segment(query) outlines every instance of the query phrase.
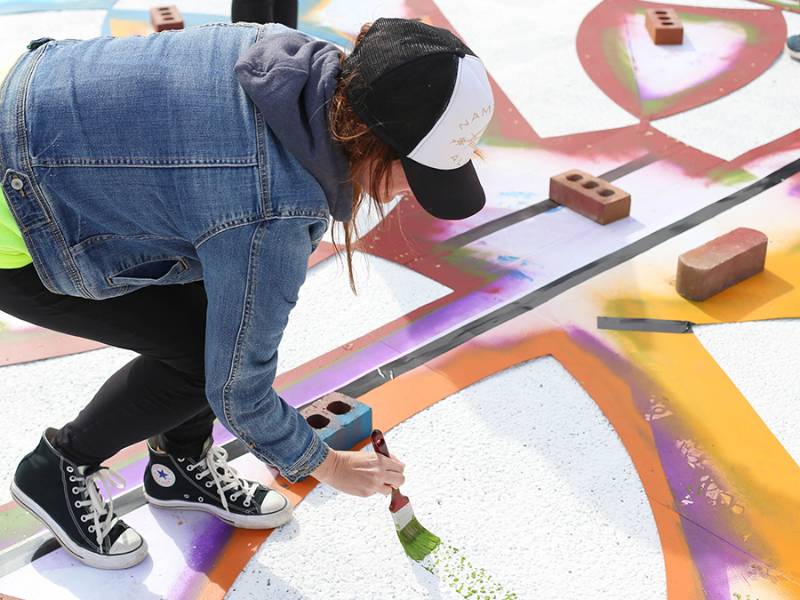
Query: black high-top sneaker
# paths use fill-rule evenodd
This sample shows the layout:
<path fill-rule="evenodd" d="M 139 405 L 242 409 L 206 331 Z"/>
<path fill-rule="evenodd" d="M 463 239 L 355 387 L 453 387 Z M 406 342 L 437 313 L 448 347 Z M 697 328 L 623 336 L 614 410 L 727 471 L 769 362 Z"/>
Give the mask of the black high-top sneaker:
<path fill-rule="evenodd" d="M 258 483 L 241 478 L 235 469 L 228 464 L 226 451 L 221 447 L 213 446 L 211 437 L 205 443 L 199 458 L 175 456 L 157 447 L 157 437 L 148 440 L 150 461 L 145 471 L 144 480 L 145 497 L 152 504 L 165 508 L 199 510 L 210 513 L 235 527 L 253 529 L 266 529 L 278 527 L 289 521 L 292 515 L 292 506 L 282 494 Z"/>
<path fill-rule="evenodd" d="M 114 514 L 112 500 L 105 501 L 97 485 L 102 482 L 107 493 L 110 485 L 121 489 L 125 484 L 119 475 L 104 467 L 76 465 L 61 454 L 51 443 L 57 430 L 49 428 L 44 433 L 36 449 L 23 458 L 16 471 L 11 487 L 11 495 L 17 503 L 31 513 L 49 529 L 62 546 L 78 560 L 90 566 L 105 569 L 124 569 L 140 563 L 148 554 L 147 545 L 140 535 Z"/>

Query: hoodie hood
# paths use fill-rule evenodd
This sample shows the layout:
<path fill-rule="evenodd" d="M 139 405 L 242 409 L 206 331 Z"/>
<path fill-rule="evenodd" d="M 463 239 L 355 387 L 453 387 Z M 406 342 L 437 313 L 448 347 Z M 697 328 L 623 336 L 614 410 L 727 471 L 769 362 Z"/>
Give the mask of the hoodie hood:
<path fill-rule="evenodd" d="M 328 126 L 328 106 L 338 81 L 341 51 L 333 44 L 308 37 L 298 32 L 287 29 L 283 32 L 267 36 L 246 50 L 239 58 L 235 66 L 235 72 L 242 87 L 260 111 L 263 119 L 280 142 L 319 183 L 326 197 L 331 216 L 338 221 L 349 221 L 352 215 L 352 185 L 349 181 L 349 165 L 341 147 L 332 140 Z"/>

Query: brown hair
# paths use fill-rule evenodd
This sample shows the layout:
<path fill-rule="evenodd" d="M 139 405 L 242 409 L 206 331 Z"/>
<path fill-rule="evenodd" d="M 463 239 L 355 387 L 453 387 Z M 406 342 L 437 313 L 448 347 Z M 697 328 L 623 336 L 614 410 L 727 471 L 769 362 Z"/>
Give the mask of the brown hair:
<path fill-rule="evenodd" d="M 358 230 L 355 217 L 365 201 L 370 202 L 382 218 L 384 216 L 383 205 L 377 198 L 388 195 L 389 191 L 392 162 L 398 159 L 397 153 L 389 146 L 378 138 L 357 116 L 346 95 L 346 90 L 352 75 L 341 78 L 331 100 L 328 117 L 330 133 L 334 141 L 340 144 L 349 163 L 349 176 L 353 186 L 352 217 L 350 221 L 343 223 L 344 235 L 344 245 L 351 289 L 356 292 L 352 260 L 357 244 Z M 355 41 L 354 48 L 360 44 L 371 25 L 367 23 L 361 29 Z M 363 187 L 360 182 L 365 175 L 369 183 L 368 188 Z M 340 248 L 333 238 L 334 247 L 340 257 Z M 347 58 L 342 54 L 341 61 Z"/>

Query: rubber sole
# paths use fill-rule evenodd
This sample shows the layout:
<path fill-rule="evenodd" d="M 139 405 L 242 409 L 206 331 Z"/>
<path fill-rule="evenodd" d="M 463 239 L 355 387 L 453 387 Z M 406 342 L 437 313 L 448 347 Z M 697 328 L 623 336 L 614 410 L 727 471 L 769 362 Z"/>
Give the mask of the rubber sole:
<path fill-rule="evenodd" d="M 787 51 L 791 58 L 800 61 L 800 51 L 796 51 L 792 50 L 787 47 Z"/>
<path fill-rule="evenodd" d="M 118 570 L 130 568 L 142 562 L 148 554 L 148 548 L 146 542 L 142 539 L 142 545 L 134 551 L 119 555 L 99 555 L 75 544 L 58 524 L 50 517 L 46 511 L 12 482 L 11 487 L 12 498 L 23 508 L 43 524 L 53 535 L 63 548 L 71 554 L 75 559 L 88 566 L 100 569 L 111 570 Z"/>
<path fill-rule="evenodd" d="M 176 510 L 192 510 L 212 514 L 224 522 L 237 528 L 250 529 L 272 529 L 282 526 L 292 519 L 292 508 L 269 515 L 238 515 L 212 505 L 200 504 L 196 502 L 189 502 L 182 500 L 162 500 L 152 497 L 145 493 L 145 498 L 149 503 L 162 508 Z M 291 507 L 287 501 L 287 507 Z"/>

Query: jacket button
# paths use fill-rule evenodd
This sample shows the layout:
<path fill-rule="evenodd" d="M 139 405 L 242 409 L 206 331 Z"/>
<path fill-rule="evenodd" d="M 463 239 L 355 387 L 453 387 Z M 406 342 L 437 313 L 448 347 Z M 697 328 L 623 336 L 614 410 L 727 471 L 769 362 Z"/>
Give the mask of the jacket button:
<path fill-rule="evenodd" d="M 24 186 L 23 182 L 20 178 L 16 177 L 15 177 L 11 179 L 11 187 L 16 191 L 17 191 L 21 190 Z"/>

